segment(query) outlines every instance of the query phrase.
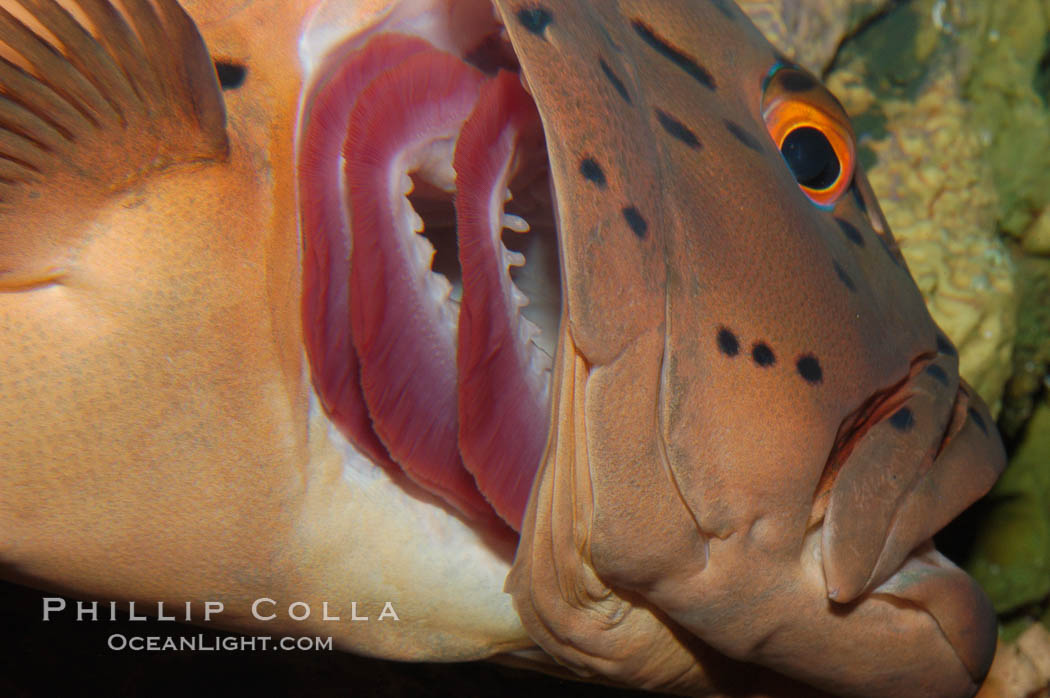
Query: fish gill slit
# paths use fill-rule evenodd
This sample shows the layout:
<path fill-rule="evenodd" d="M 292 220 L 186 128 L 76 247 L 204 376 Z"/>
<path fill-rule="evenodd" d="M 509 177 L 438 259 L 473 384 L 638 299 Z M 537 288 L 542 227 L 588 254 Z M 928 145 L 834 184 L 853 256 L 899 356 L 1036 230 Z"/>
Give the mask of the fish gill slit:
<path fill-rule="evenodd" d="M 558 268 L 550 269 L 551 261 L 545 258 L 558 253 L 553 218 L 542 214 L 543 209 L 535 208 L 536 189 L 547 190 L 544 177 L 541 184 L 511 181 L 505 191 L 497 224 L 500 252 L 516 310 L 515 316 L 516 334 L 529 353 L 531 369 L 538 373 L 551 369 L 557 338 L 557 326 L 551 326 L 547 310 L 534 304 L 532 294 L 550 286 L 541 279 L 543 274 L 561 275 Z M 432 294 L 439 294 L 452 321 L 456 323 L 463 293 L 463 274 L 459 254 L 459 234 L 455 201 L 456 192 L 431 183 L 421 171 L 412 171 L 405 174 L 412 183 L 404 197 L 417 236 L 417 244 L 433 249 L 428 272 L 428 283 Z M 523 188 L 527 202 L 521 208 L 515 202 L 512 189 Z M 504 237 L 507 230 L 515 234 Z"/>
<path fill-rule="evenodd" d="M 458 307 L 462 294 L 462 272 L 459 261 L 454 194 L 444 191 L 428 182 L 416 171 L 407 174 L 413 184 L 411 190 L 405 197 L 407 204 L 422 223 L 421 229 L 415 232 L 428 243 L 434 249 L 430 264 L 430 273 L 445 279 L 451 287 L 448 300 Z"/>

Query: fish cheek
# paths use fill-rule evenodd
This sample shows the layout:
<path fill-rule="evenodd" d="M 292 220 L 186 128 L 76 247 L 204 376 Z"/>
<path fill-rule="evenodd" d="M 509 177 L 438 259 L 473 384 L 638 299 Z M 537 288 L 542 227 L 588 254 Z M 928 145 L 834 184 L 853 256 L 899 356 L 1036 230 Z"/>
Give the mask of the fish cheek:
<path fill-rule="evenodd" d="M 691 573 L 695 569 L 689 560 L 703 560 L 701 545 L 698 553 L 694 526 L 669 487 L 655 441 L 655 406 L 663 333 L 656 328 L 628 346 L 620 359 L 597 369 L 586 365 L 563 327 L 554 379 L 553 403 L 557 409 L 546 454 L 535 483 L 516 556 L 505 586 L 529 635 L 562 663 L 581 673 L 598 673 L 611 679 L 654 689 L 685 689 L 705 683 L 697 657 L 696 640 L 668 625 L 665 615 L 638 596 L 676 572 Z"/>
<path fill-rule="evenodd" d="M 662 388 L 664 329 L 658 326 L 631 344 L 614 363 L 591 370 L 587 385 L 586 413 L 588 462 L 594 502 L 589 551 L 592 563 L 602 578 L 615 587 L 644 591 L 669 578 L 687 578 L 701 571 L 706 563 L 706 539 L 683 502 L 669 471 L 660 433 L 659 410 Z"/>
<path fill-rule="evenodd" d="M 646 239 L 640 239 L 632 232 L 615 200 L 595 199 L 573 189 L 575 183 L 568 183 L 562 190 L 555 170 L 555 187 L 569 194 L 559 196 L 558 209 L 561 219 L 559 228 L 566 308 L 573 339 L 581 354 L 592 364 L 601 365 L 613 360 L 632 342 L 662 320 L 665 277 L 662 249 L 652 234 Z"/>

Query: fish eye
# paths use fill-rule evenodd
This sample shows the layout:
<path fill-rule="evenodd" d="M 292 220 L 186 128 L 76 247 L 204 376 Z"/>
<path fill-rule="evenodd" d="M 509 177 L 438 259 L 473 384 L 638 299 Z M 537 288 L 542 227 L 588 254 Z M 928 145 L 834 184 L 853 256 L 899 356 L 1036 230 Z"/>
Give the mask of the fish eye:
<path fill-rule="evenodd" d="M 766 80 L 763 98 L 763 117 L 770 134 L 803 192 L 820 208 L 831 209 L 852 183 L 856 157 L 854 138 L 847 115 L 839 103 L 817 80 L 800 69 L 778 63 Z"/>

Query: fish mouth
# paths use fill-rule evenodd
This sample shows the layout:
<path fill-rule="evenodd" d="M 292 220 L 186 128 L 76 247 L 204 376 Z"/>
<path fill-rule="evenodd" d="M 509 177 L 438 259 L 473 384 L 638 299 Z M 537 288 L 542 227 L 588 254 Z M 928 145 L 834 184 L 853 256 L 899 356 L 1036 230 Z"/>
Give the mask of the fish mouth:
<path fill-rule="evenodd" d="M 937 342 L 945 351 L 929 351 L 912 362 L 909 375 L 898 384 L 872 397 L 840 430 L 838 441 L 819 484 L 810 521 L 823 521 L 823 559 L 828 598 L 844 604 L 878 587 L 900 568 L 908 556 L 988 490 L 996 480 L 1005 461 L 1000 440 L 989 438 L 987 425 L 993 422 L 982 402 L 958 376 L 956 351 L 942 339 Z"/>
<path fill-rule="evenodd" d="M 912 604 L 926 611 L 936 622 L 943 637 L 978 686 L 987 672 L 995 651 L 996 637 L 996 617 L 990 601 L 973 579 L 935 549 L 931 540 L 927 540 L 912 552 L 896 571 L 870 593 L 871 599 L 888 598 Z"/>
<path fill-rule="evenodd" d="M 543 129 L 498 13 L 490 3 L 464 0 L 452 3 L 413 4 L 406 13 L 399 3 L 370 24 L 336 38 L 320 12 L 309 21 L 302 45 L 312 47 L 303 62 L 312 67 L 302 101 L 297 141 L 300 221 L 304 253 L 303 327 L 315 390 L 331 420 L 364 455 L 445 501 L 458 514 L 482 525 L 519 527 L 546 440 L 552 363 L 561 315 L 561 285 L 557 236 Z"/>

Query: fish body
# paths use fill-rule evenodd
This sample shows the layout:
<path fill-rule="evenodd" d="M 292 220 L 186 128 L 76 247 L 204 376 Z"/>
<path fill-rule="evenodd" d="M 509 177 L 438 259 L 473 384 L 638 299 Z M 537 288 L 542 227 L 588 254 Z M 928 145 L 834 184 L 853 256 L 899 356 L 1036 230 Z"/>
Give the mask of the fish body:
<path fill-rule="evenodd" d="M 229 627 L 260 630 L 250 604 L 263 596 L 342 608 L 392 602 L 401 620 L 391 625 L 277 621 L 266 632 L 326 632 L 344 649 L 393 658 L 453 661 L 542 648 L 520 656 L 639 687 L 694 694 L 806 692 L 778 685 L 775 673 L 839 695 L 968 695 L 981 682 L 994 650 L 994 616 L 976 584 L 932 549 L 931 536 L 990 486 L 1003 466 L 1002 445 L 982 401 L 959 378 L 956 351 L 931 320 L 859 166 L 847 115 L 819 82 L 774 52 L 732 2 L 187 2 L 185 14 L 172 0 L 129 2 L 24 0 L 0 13 L 6 101 L 1 104 L 0 349 L 9 360 L 0 376 L 0 557 L 11 578 L 92 598 L 225 601 Z M 210 63 L 240 76 L 222 90 Z"/>

